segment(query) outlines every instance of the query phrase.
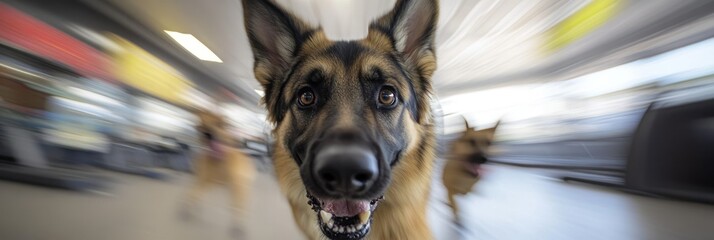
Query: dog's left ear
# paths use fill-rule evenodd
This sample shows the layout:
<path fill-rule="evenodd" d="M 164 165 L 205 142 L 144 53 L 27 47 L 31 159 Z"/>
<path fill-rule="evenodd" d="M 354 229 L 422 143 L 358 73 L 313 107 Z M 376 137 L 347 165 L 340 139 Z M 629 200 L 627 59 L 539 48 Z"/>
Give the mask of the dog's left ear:
<path fill-rule="evenodd" d="M 420 76 L 423 80 L 430 81 L 432 75 L 436 68 L 435 50 L 434 37 L 437 24 L 438 14 L 438 4 L 437 0 L 397 0 L 397 1 L 392 11 L 374 21 L 370 26 L 370 35 L 376 34 L 376 31 L 386 34 L 391 38 L 395 50 L 401 54 L 409 67 L 417 71 Z"/>

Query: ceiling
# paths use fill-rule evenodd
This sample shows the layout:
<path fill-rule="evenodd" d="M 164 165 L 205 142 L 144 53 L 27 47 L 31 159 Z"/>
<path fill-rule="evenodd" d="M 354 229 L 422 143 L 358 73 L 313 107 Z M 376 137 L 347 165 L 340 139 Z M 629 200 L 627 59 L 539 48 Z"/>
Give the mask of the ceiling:
<path fill-rule="evenodd" d="M 533 1 L 511 0 L 445 0 L 440 2 L 441 9 L 436 41 L 437 47 L 438 69 L 433 79 L 437 94 L 443 97 L 500 85 L 553 80 L 579 75 L 642 57 L 643 53 L 652 54 L 670 49 L 685 40 L 694 41 L 694 36 L 710 38 L 714 23 L 707 21 L 695 31 L 679 32 L 677 37 L 662 37 L 665 33 L 694 21 L 714 11 L 714 1 L 699 1 L 639 0 L 621 1 L 619 14 L 594 32 L 560 50 L 548 53 L 543 51 L 546 31 L 593 0 L 551 0 Z M 249 96 L 240 97 L 256 99 L 260 96 L 253 90 L 260 89 L 252 74 L 252 55 L 244 29 L 241 2 L 237 0 L 220 0 L 204 1 L 186 0 L 164 1 L 129 0 L 108 0 L 106 4 L 128 16 L 150 31 L 154 38 L 190 64 L 198 67 L 228 86 L 244 90 Z M 311 23 L 321 25 L 329 37 L 336 39 L 358 39 L 366 36 L 369 21 L 387 12 L 395 1 L 373 0 L 276 0 L 279 4 Z M 169 30 L 193 34 L 221 58 L 223 63 L 200 61 L 185 51 L 162 31 Z"/>

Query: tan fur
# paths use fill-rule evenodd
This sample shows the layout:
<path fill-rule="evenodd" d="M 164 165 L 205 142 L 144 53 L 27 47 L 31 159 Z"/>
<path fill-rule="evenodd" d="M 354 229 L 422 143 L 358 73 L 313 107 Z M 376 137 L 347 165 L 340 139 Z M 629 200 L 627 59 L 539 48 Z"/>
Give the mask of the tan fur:
<path fill-rule="evenodd" d="M 233 217 L 236 222 L 245 219 L 246 209 L 255 177 L 256 173 L 255 167 L 251 158 L 234 147 L 227 147 L 223 155 L 223 159 L 212 159 L 207 151 L 200 152 L 196 158 L 194 166 L 195 181 L 190 191 L 189 196 L 190 204 L 194 205 L 198 204 L 207 191 L 212 187 L 224 184 L 228 187 L 232 197 L 231 205 L 233 213 Z M 232 143 L 231 139 L 223 127 L 224 121 L 214 114 L 203 112 L 198 114 L 201 119 L 200 127 L 212 129 L 220 140 L 227 143 Z"/>
<path fill-rule="evenodd" d="M 479 153 L 483 154 L 489 146 L 495 133 L 496 127 L 476 131 L 467 126 L 467 128 L 457 139 L 452 142 L 447 160 L 444 167 L 442 177 L 442 182 L 446 189 L 448 201 L 454 215 L 455 220 L 459 221 L 459 209 L 454 196 L 468 194 L 475 184 L 480 178 L 480 176 L 475 176 L 466 170 L 467 165 L 472 164 L 468 162 L 468 156 Z M 474 141 L 478 144 L 474 147 L 470 142 Z"/>

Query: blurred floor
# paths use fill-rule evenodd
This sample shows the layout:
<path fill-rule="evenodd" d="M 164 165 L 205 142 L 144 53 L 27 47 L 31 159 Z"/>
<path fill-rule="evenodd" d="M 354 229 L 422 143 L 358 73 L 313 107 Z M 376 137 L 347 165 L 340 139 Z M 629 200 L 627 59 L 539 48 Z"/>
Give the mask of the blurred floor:
<path fill-rule="evenodd" d="M 714 206 L 642 197 L 592 186 L 562 182 L 549 177 L 547 172 L 500 166 L 489 166 L 484 180 L 478 183 L 473 194 L 458 199 L 462 207 L 467 230 L 458 230 L 451 223 L 451 213 L 443 202 L 444 191 L 439 183 L 435 183 L 429 214 L 435 236 L 439 239 L 707 239 L 713 232 Z M 106 173 L 119 181 L 109 196 L 83 194 L 0 181 L 0 239 L 173 239 L 228 239 L 229 217 L 227 213 L 228 196 L 226 191 L 215 191 L 208 196 L 197 221 L 185 221 L 178 218 L 179 200 L 191 179 L 186 175 L 178 175 L 170 183 L 125 175 Z M 300 235 L 292 220 L 288 206 L 280 194 L 277 184 L 270 175 L 261 174 L 257 181 L 247 233 L 248 239 L 298 239 Z"/>
<path fill-rule="evenodd" d="M 87 240 L 104 239 L 108 240 L 151 239 L 157 240 L 162 239 L 180 240 L 209 239 L 213 240 L 230 239 L 229 230 L 229 193 L 219 187 L 208 193 L 202 204 L 197 218 L 190 220 L 180 218 L 179 212 L 186 188 L 191 182 L 190 176 L 185 174 L 177 175 L 168 183 L 135 176 L 107 173 L 117 181 L 109 196 L 98 194 L 80 194 L 73 192 L 51 189 L 0 181 L 0 239 L 60 239 Z M 271 176 L 260 174 L 257 179 L 258 185 L 255 189 L 255 197 L 251 200 L 250 225 L 246 232 L 248 239 L 294 239 L 300 232 L 293 223 L 287 203 L 280 195 L 278 186 Z"/>
<path fill-rule="evenodd" d="M 644 197 L 604 188 L 575 183 L 566 183 L 550 176 L 558 176 L 558 172 L 501 166 L 488 166 L 483 180 L 476 184 L 472 194 L 457 199 L 462 209 L 467 230 L 454 235 L 448 231 L 442 232 L 435 230 L 444 239 L 454 239 L 457 235 L 463 239 L 645 239 L 651 240 L 662 239 L 710 239 L 714 233 L 714 206 L 710 205 Z M 432 208 L 432 216 L 451 216 L 450 211 L 444 204 L 433 203 Z M 441 199 L 445 199 L 443 189 L 436 188 L 435 194 Z"/>

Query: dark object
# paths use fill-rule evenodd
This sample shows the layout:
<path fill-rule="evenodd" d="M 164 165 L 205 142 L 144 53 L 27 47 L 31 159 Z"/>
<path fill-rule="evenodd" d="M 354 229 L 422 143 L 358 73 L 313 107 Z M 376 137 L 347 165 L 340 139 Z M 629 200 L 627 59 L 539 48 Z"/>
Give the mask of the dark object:
<path fill-rule="evenodd" d="M 662 93 L 649 107 L 643 116 L 632 139 L 623 181 L 619 181 L 601 176 L 570 175 L 562 178 L 566 181 L 575 181 L 620 188 L 625 191 L 649 196 L 666 197 L 714 204 L 714 154 L 714 107 L 714 86 L 699 86 Z"/>
<path fill-rule="evenodd" d="M 680 91 L 666 93 L 660 98 L 668 100 L 653 103 L 643 118 L 634 137 L 625 178 L 625 187 L 636 191 L 673 197 L 696 201 L 714 203 L 714 97 L 714 87 L 701 87 L 696 89 L 686 89 L 688 94 L 684 94 Z"/>
<path fill-rule="evenodd" d="M 0 179 L 23 183 L 37 185 L 54 188 L 58 188 L 79 191 L 99 190 L 107 188 L 110 182 L 109 179 L 96 175 L 84 173 L 78 171 L 51 169 L 42 169 L 18 166 L 16 165 L 0 164 Z"/>

